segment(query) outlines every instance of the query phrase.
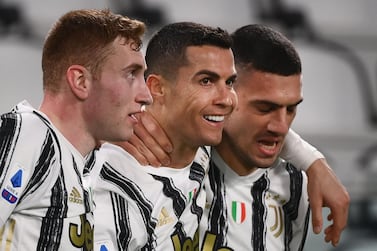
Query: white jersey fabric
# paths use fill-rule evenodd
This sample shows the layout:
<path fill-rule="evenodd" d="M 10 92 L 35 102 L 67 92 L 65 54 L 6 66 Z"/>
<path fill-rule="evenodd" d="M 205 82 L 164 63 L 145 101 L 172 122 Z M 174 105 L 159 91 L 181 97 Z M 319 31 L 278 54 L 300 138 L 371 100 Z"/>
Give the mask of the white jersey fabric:
<path fill-rule="evenodd" d="M 215 150 L 213 150 L 208 174 L 205 184 L 205 189 L 207 196 L 207 202 L 200 228 L 200 236 L 201 250 L 205 251 L 220 250 L 233 250 L 237 251 L 250 250 L 267 251 L 302 250 L 306 238 L 310 213 L 307 191 L 307 179 L 304 173 L 298 170 L 292 165 L 279 158 L 272 167 L 265 169 L 258 169 L 247 176 L 239 176 L 224 162 Z"/>
<path fill-rule="evenodd" d="M 162 167 L 141 166 L 133 157 L 121 148 L 115 145 L 106 143 L 98 150 L 96 169 L 99 173 L 94 190 L 94 198 L 96 205 L 94 213 L 96 224 L 94 234 L 96 251 L 131 250 L 159 250 L 163 251 L 184 250 L 198 250 L 199 243 L 197 229 L 205 206 L 205 194 L 202 190 L 204 179 L 209 163 L 209 148 L 200 148 L 191 164 L 181 169 Z"/>
<path fill-rule="evenodd" d="M 85 164 L 91 165 L 93 160 L 85 159 L 59 132 L 51 123 L 45 115 L 31 107 L 25 100 L 19 104 L 9 113 L 3 114 L 0 121 L 0 244 L 0 250 L 13 251 L 70 250 L 93 250 L 93 205 L 89 190 L 90 180 Z"/>
<path fill-rule="evenodd" d="M 315 160 L 325 158 L 323 154 L 316 149 L 316 148 L 305 141 L 296 133 L 291 129 L 290 129 L 287 134 L 284 140 L 284 146 L 280 154 L 280 157 L 287 161 L 292 163 L 297 169 L 307 171 L 308 169 Z"/>

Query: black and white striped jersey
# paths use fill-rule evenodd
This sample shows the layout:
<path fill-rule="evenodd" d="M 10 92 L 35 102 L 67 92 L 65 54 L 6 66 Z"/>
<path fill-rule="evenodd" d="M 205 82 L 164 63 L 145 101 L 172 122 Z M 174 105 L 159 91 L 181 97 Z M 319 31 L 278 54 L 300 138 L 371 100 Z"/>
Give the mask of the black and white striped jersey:
<path fill-rule="evenodd" d="M 118 146 L 106 143 L 102 146 L 97 155 L 97 164 L 104 163 L 97 167 L 100 173 L 94 189 L 94 197 L 96 208 L 94 212 L 95 220 L 95 229 L 94 234 L 96 251 L 129 250 L 197 250 L 199 244 L 197 231 L 205 203 L 205 194 L 202 190 L 205 175 L 209 162 L 209 156 L 208 149 L 199 149 L 192 164 L 180 169 L 161 167 L 142 166 L 129 154 Z"/>
<path fill-rule="evenodd" d="M 254 250 L 263 251 L 302 250 L 306 237 L 310 212 L 307 191 L 307 179 L 305 173 L 299 171 L 291 164 L 279 158 L 272 167 L 265 169 L 258 169 L 247 176 L 238 176 L 221 158 L 213 149 L 208 176 L 205 182 L 205 189 L 207 196 L 207 201 L 200 228 L 200 236 L 201 250 L 209 251 L 216 250 Z"/>
<path fill-rule="evenodd" d="M 14 251 L 37 250 L 93 250 L 93 204 L 89 187 L 90 181 L 88 173 L 84 174 L 85 165 L 90 164 L 59 132 L 43 114 L 31 107 L 25 100 L 17 105 L 11 112 L 1 115 L 0 128 L 0 250 Z"/>

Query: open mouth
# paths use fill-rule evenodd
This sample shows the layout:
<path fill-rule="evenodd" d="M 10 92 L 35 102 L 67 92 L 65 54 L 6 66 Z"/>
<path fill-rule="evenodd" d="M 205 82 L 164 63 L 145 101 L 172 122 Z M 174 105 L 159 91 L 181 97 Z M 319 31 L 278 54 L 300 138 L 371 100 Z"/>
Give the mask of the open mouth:
<path fill-rule="evenodd" d="M 214 115 L 207 115 L 203 117 L 208 121 L 213 122 L 223 122 L 225 117 L 226 116 Z"/>
<path fill-rule="evenodd" d="M 259 143 L 260 147 L 261 147 L 267 150 L 274 150 L 276 148 L 277 144 L 277 142 L 276 141 L 272 142 L 264 141 L 260 141 Z"/>
<path fill-rule="evenodd" d="M 138 117 L 137 119 L 136 114 L 140 112 L 137 112 L 129 114 L 129 116 L 132 120 L 137 121 L 138 121 Z"/>
<path fill-rule="evenodd" d="M 137 119 L 135 115 L 136 114 L 130 114 L 129 116 L 133 119 Z"/>

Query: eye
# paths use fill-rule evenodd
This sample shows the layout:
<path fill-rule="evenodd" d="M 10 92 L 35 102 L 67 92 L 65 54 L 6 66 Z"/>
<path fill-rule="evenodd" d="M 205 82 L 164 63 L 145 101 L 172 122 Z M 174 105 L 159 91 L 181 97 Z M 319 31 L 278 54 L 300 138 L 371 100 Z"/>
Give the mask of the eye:
<path fill-rule="evenodd" d="M 256 104 L 256 106 L 255 106 L 257 110 L 261 113 L 268 113 L 274 111 L 278 107 L 274 105 L 269 103 L 258 103 L 260 104 Z"/>
<path fill-rule="evenodd" d="M 136 72 L 137 71 L 133 70 L 129 72 L 128 73 L 126 77 L 129 79 L 134 80 L 136 77 Z"/>
<path fill-rule="evenodd" d="M 273 110 L 272 107 L 268 106 L 262 106 L 257 109 L 262 113 L 267 113 L 272 111 Z"/>
<path fill-rule="evenodd" d="M 212 83 L 210 78 L 204 78 L 200 80 L 200 83 L 203 85 L 208 85 Z"/>
<path fill-rule="evenodd" d="M 233 88 L 235 81 L 235 79 L 230 79 L 226 81 L 226 85 L 232 88 Z"/>
<path fill-rule="evenodd" d="M 287 108 L 287 112 L 291 114 L 295 113 L 297 109 L 297 105 L 293 105 L 295 106 L 288 106 Z"/>

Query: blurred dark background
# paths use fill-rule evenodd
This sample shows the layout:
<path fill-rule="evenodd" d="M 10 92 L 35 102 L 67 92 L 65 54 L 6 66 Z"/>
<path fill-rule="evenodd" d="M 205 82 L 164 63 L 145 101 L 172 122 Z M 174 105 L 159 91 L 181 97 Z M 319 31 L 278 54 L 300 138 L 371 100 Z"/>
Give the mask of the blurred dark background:
<path fill-rule="evenodd" d="M 319 0 L 314 1 L 304 0 L 199 0 L 183 1 L 161 0 L 82 0 L 78 1 L 72 0 L 0 0 L 0 113 L 6 112 L 23 99 L 28 100 L 34 107 L 38 107 L 42 97 L 41 50 L 44 38 L 50 27 L 62 14 L 71 9 L 86 8 L 110 8 L 112 11 L 140 19 L 148 24 L 148 31 L 145 38 L 145 44 L 153 32 L 166 23 L 180 21 L 194 21 L 224 28 L 231 32 L 241 26 L 251 23 L 264 23 L 281 31 L 293 41 L 301 56 L 303 63 L 304 102 L 300 106 L 293 128 L 325 154 L 330 164 L 349 191 L 352 199 L 348 229 L 344 232 L 339 248 L 335 248 L 323 242 L 323 234 L 315 235 L 310 232 L 306 250 L 312 251 L 353 250 L 364 251 L 377 249 L 377 48 L 377 0 L 335 0 L 331 1 Z M 329 213 L 325 208 L 324 217 Z"/>

